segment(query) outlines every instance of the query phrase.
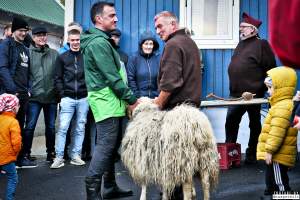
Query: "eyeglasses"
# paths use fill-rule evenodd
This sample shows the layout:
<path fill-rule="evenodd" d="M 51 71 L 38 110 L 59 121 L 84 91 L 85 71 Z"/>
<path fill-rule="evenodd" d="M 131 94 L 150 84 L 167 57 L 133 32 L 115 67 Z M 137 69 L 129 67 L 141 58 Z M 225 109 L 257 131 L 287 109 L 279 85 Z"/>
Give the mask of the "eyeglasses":
<path fill-rule="evenodd" d="M 243 29 L 249 27 L 253 27 L 251 26 L 240 25 L 239 27 Z"/>

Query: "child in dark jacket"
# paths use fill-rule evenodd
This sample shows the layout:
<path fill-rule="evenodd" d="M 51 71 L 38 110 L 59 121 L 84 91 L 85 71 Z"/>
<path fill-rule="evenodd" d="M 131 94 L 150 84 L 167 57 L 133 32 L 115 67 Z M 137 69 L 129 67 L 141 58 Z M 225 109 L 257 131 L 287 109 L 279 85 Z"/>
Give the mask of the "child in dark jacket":
<path fill-rule="evenodd" d="M 16 185 L 17 187 L 18 178 L 15 163 L 17 156 L 21 148 L 21 132 L 20 127 L 18 122 L 15 118 L 17 113 L 19 109 L 19 101 L 17 97 L 13 95 L 4 93 L 4 94 L 0 95 L 0 175 L 7 175 L 8 179 L 7 183 L 6 196 L 5 200 L 13 200 L 15 195 Z"/>
<path fill-rule="evenodd" d="M 297 139 L 297 129 L 291 127 L 290 120 L 293 108 L 293 97 L 297 81 L 297 76 L 294 69 L 286 67 L 278 67 L 272 69 L 267 72 L 268 76 L 265 80 L 265 83 L 268 88 L 268 92 L 271 96 L 269 100 L 271 107 L 265 119 L 259 138 L 257 149 L 257 159 L 261 160 L 265 160 L 267 166 L 265 178 L 266 183 L 265 196 L 263 199 L 270 199 L 270 196 L 276 192 L 281 192 L 292 191 L 289 185 L 288 168 L 293 167 L 295 163 Z"/>

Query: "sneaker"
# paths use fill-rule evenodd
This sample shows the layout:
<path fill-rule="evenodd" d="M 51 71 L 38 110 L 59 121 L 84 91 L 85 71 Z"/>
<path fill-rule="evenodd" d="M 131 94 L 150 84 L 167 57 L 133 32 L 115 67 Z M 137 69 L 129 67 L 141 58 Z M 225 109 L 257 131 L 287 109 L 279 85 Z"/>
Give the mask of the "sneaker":
<path fill-rule="evenodd" d="M 84 161 L 79 157 L 81 156 L 76 156 L 72 158 L 70 164 L 81 166 L 79 165 L 85 165 L 85 161 Z"/>
<path fill-rule="evenodd" d="M 29 155 L 28 158 L 30 161 L 34 161 L 37 160 L 37 157 Z"/>
<path fill-rule="evenodd" d="M 51 166 L 49 167 L 52 169 L 56 169 L 60 168 L 64 166 L 64 159 L 62 158 L 56 157 L 58 158 L 55 158 Z"/>
<path fill-rule="evenodd" d="M 24 157 L 20 159 L 16 164 L 17 164 L 16 168 L 34 168 L 38 166 L 36 162 L 32 161 L 27 157 Z"/>
<path fill-rule="evenodd" d="M 52 152 L 47 154 L 46 162 L 53 163 L 53 161 L 55 158 L 55 152 Z"/>

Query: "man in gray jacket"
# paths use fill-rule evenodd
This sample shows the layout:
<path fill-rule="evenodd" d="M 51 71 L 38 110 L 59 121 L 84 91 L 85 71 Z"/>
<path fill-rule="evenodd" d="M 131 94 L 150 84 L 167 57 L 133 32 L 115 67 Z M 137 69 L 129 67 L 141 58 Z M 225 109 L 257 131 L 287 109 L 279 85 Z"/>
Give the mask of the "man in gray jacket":
<path fill-rule="evenodd" d="M 29 103 L 28 109 L 26 115 L 26 122 L 24 134 L 24 140 L 22 153 L 24 158 L 27 158 L 32 161 L 33 160 L 30 156 L 34 132 L 36 125 L 41 109 L 43 109 L 45 121 L 45 134 L 46 138 L 47 158 L 47 162 L 52 162 L 55 156 L 55 122 L 57 111 L 57 103 L 54 85 L 54 78 L 55 66 L 54 66 L 58 53 L 56 50 L 50 48 L 47 44 L 47 29 L 44 27 L 36 27 L 32 29 L 33 40 L 35 45 L 30 47 L 30 58 L 31 62 L 30 75 L 30 80 L 32 83 L 32 93 L 30 98 Z"/>

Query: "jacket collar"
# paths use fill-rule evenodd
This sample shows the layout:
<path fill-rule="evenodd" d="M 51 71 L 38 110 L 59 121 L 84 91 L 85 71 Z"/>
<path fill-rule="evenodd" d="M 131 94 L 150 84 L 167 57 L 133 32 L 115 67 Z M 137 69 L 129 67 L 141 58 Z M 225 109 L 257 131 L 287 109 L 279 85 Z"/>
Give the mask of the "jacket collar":
<path fill-rule="evenodd" d="M 12 112 L 7 112 L 5 111 L 0 114 L 3 115 L 10 116 L 15 118 L 16 116 L 16 114 Z"/>
<path fill-rule="evenodd" d="M 169 36 L 167 40 L 166 41 L 166 42 L 172 38 L 176 35 L 186 35 L 186 32 L 184 28 L 183 29 L 179 29 L 171 34 Z"/>

